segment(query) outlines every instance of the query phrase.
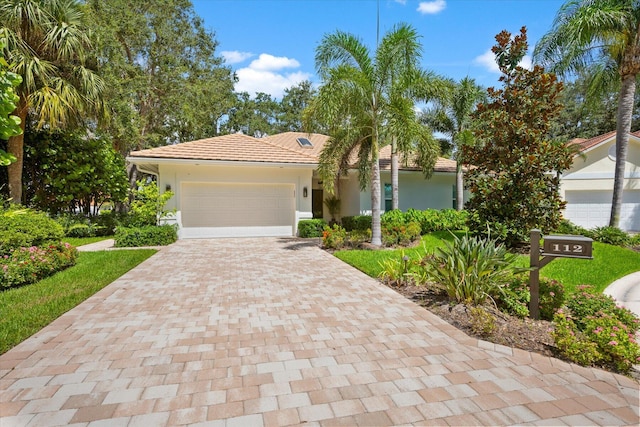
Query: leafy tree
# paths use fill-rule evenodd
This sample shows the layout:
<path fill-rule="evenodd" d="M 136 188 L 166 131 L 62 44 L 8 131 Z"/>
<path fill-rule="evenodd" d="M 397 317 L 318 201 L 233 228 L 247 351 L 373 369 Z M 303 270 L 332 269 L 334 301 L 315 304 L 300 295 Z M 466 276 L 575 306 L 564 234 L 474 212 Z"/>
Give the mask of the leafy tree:
<path fill-rule="evenodd" d="M 124 154 L 134 150 L 209 137 L 217 134 L 221 118 L 232 105 L 235 78 L 229 67 L 223 66 L 223 59 L 216 55 L 217 42 L 213 34 L 205 30 L 202 20 L 196 15 L 190 0 L 141 0 L 133 2 L 125 0 L 86 0 L 87 16 L 95 44 L 102 76 L 107 83 L 106 99 L 111 115 L 103 130 L 113 138 L 115 147 Z"/>
<path fill-rule="evenodd" d="M 10 71 L 22 76 L 22 83 L 17 89 L 19 100 L 16 110 L 23 131 L 28 113 L 33 116 L 38 128 L 46 126 L 51 130 L 86 119 L 90 114 L 102 109 L 103 82 L 87 65 L 91 46 L 86 29 L 83 25 L 83 4 L 76 0 L 53 0 L 47 1 L 25 0 L 6 0 L 0 3 L 0 22 L 4 23 L 0 31 L 0 43 L 5 44 L 4 53 L 10 64 Z M 8 150 L 17 160 L 8 166 L 9 195 L 13 203 L 22 203 L 22 181 L 24 134 L 9 137 Z"/>
<path fill-rule="evenodd" d="M 313 87 L 310 81 L 304 81 L 296 85 L 286 89 L 283 97 L 279 105 L 279 112 L 277 118 L 276 132 L 302 132 L 304 128 L 302 119 L 304 110 L 309 104 L 317 92 Z M 316 124 L 309 132 L 321 132 L 322 128 Z"/>
<path fill-rule="evenodd" d="M 268 94 L 260 92 L 253 99 L 246 91 L 236 94 L 236 103 L 228 113 L 228 120 L 221 127 L 222 133 L 236 133 L 238 132 L 255 137 L 260 137 L 277 133 L 276 128 L 276 122 L 279 109 L 279 104 Z"/>
<path fill-rule="evenodd" d="M 478 103 L 486 99 L 486 93 L 481 86 L 477 85 L 474 79 L 465 77 L 453 87 L 451 95 L 447 97 L 441 97 L 434 102 L 432 107 L 424 112 L 421 119 L 435 130 L 443 133 L 448 136 L 457 165 L 456 170 L 456 193 L 457 210 L 462 210 L 464 203 L 464 188 L 462 162 L 460 154 L 462 145 L 472 143 L 473 137 L 471 130 L 471 116 Z"/>
<path fill-rule="evenodd" d="M 55 214 L 66 212 L 74 213 L 80 211 L 87 215 L 96 213 L 105 202 L 119 202 L 126 199 L 129 186 L 125 169 L 124 157 L 115 151 L 108 140 L 91 137 L 81 132 L 33 132 L 27 128 L 25 152 L 25 181 L 29 183 L 25 193 L 25 199 L 36 208 Z"/>
<path fill-rule="evenodd" d="M 4 57 L 0 57 L 0 139 L 5 140 L 22 132 L 20 125 L 20 119 L 16 116 L 11 114 L 16 108 L 19 98 L 15 93 L 15 87 L 21 83 L 21 77 L 8 71 L 8 65 Z M 0 166 L 6 166 L 17 159 L 14 156 L 0 148 Z M 0 52 L 4 48 L 0 43 Z"/>
<path fill-rule="evenodd" d="M 616 161 L 610 226 L 618 226 L 622 202 L 625 163 L 627 155 L 629 134 L 631 126 L 637 78 L 640 74 L 640 2 L 636 0 L 569 0 L 560 9 L 555 19 L 552 29 L 537 44 L 534 54 L 535 59 L 551 66 L 551 70 L 561 75 L 570 75 L 575 72 L 586 71 L 590 74 L 592 94 L 602 94 L 605 88 L 615 85 L 619 87 L 619 95 L 616 132 Z"/>
<path fill-rule="evenodd" d="M 415 55 L 420 51 L 416 31 L 408 25 L 399 25 L 386 34 L 372 57 L 368 48 L 356 36 L 340 31 L 325 36 L 316 50 L 316 67 L 323 83 L 305 114 L 306 125 L 316 122 L 327 123 L 330 138 L 320 157 L 319 173 L 325 184 L 325 190 L 330 194 L 334 192 L 333 184 L 340 173 L 346 170 L 352 158 L 357 158 L 361 189 L 370 186 L 372 211 L 372 245 L 381 246 L 380 209 L 381 186 L 380 181 L 379 150 L 385 139 L 383 126 L 387 125 L 391 132 L 404 141 L 406 135 L 426 134 L 413 115 L 407 114 L 405 92 L 413 89 L 409 83 L 410 77 L 424 77 L 415 67 L 416 60 Z M 425 173 L 429 173 L 436 158 L 432 158 L 431 168 L 424 162 Z M 404 124 L 408 126 L 403 133 L 395 133 Z M 408 141 L 423 141 L 428 138 L 407 138 Z M 426 148 L 425 153 L 433 152 Z"/>
<path fill-rule="evenodd" d="M 560 108 L 558 97 L 562 87 L 553 74 L 546 73 L 540 65 L 528 70 L 518 65 L 527 50 L 526 28 L 522 27 L 520 34 L 512 39 L 510 33 L 504 31 L 496 36 L 497 44 L 492 48 L 502 75 L 499 81 L 503 83 L 502 89 L 488 88 L 488 103 L 477 105 L 473 130 L 476 140 L 475 145 L 462 145 L 462 152 L 465 163 L 474 165 L 466 175 L 472 197 L 467 206 L 470 211 L 470 227 L 477 235 L 490 233 L 491 237 L 500 239 L 511 245 L 524 241 L 532 228 L 539 228 L 545 231 L 553 230 L 559 224 L 564 203 L 559 194 L 559 174 L 571 166 L 573 157 L 570 149 L 562 142 L 547 139 L 551 119 L 557 115 Z"/>

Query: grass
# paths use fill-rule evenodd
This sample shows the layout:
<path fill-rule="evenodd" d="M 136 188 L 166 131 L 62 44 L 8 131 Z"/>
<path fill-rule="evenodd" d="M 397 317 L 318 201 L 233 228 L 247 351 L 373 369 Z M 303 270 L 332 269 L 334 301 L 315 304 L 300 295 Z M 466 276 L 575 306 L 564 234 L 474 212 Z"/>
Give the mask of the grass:
<path fill-rule="evenodd" d="M 93 237 L 85 237 L 79 238 L 69 237 L 65 237 L 62 241 L 70 244 L 75 247 L 89 244 L 113 238 L 113 236 L 95 236 Z"/>
<path fill-rule="evenodd" d="M 593 242 L 593 260 L 563 258 L 559 258 L 551 262 L 540 271 L 541 277 L 558 280 L 564 285 L 568 293 L 572 293 L 576 286 L 583 284 L 591 284 L 600 292 L 614 281 L 626 275 L 636 271 L 640 271 L 640 253 L 625 248 Z M 423 236 L 421 244 L 415 248 L 373 251 L 361 250 L 352 250 L 336 251 L 335 256 L 372 277 L 377 278 L 383 269 L 380 265 L 384 260 L 405 255 L 415 260 L 426 252 L 432 253 L 437 247 L 442 246 L 444 240 L 452 240 L 451 234 L 447 232 L 437 232 Z M 517 262 L 519 267 L 529 267 L 529 256 L 522 255 Z"/>
<path fill-rule="evenodd" d="M 157 252 L 156 250 L 145 249 L 141 250 L 81 252 L 76 265 L 34 284 L 0 292 L 0 354 L 4 353 L 41 329 L 113 281 Z"/>

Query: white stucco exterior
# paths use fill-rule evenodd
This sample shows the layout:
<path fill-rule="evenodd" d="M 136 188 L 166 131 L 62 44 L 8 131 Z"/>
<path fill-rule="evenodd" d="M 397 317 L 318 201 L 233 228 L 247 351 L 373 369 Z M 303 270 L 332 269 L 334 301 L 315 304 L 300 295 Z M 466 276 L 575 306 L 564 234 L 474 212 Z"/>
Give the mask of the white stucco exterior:
<path fill-rule="evenodd" d="M 583 151 L 583 156 L 576 156 L 572 168 L 564 173 L 561 178 L 560 194 L 567 202 L 567 206 L 564 212 L 564 216 L 575 224 L 588 228 L 608 225 L 610 213 L 615 169 L 615 132 L 611 137 Z M 620 220 L 620 228 L 627 231 L 640 231 L 640 138 L 632 134 L 629 139 L 623 194 L 623 203 Z"/>

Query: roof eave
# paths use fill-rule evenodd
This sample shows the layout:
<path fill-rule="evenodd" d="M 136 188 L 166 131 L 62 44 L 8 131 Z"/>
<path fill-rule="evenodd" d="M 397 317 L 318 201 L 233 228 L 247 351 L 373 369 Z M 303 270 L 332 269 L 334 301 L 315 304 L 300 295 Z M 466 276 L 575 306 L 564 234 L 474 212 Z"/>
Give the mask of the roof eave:
<path fill-rule="evenodd" d="M 273 162 L 249 161 L 218 160 L 202 159 L 160 158 L 156 157 L 127 156 L 126 160 L 131 163 L 136 164 L 158 164 L 199 165 L 233 166 L 252 166 L 280 168 L 286 167 L 289 168 L 300 168 L 304 169 L 317 167 L 317 163 Z"/>

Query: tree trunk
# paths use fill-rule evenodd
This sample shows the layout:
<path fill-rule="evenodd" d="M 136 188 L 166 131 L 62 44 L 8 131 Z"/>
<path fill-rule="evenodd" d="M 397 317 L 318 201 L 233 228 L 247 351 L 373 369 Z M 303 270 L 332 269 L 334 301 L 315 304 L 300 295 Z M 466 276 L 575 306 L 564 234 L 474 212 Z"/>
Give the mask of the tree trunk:
<path fill-rule="evenodd" d="M 616 162 L 611 213 L 609 225 L 615 227 L 619 226 L 620 215 L 623 196 L 625 166 L 628 148 L 629 134 L 631 130 L 631 125 L 636 84 L 636 75 L 630 74 L 622 77 L 622 85 L 618 104 L 616 138 Z"/>
<path fill-rule="evenodd" d="M 464 183 L 463 178 L 464 176 L 461 161 L 460 163 L 459 158 L 456 165 L 456 209 L 459 211 L 463 210 L 464 206 Z"/>
<path fill-rule="evenodd" d="M 397 143 L 395 135 L 392 139 L 391 156 L 391 173 L 392 195 L 392 209 L 399 209 L 399 180 Z"/>
<path fill-rule="evenodd" d="M 16 161 L 10 164 L 7 168 L 10 202 L 14 204 L 22 204 L 22 179 L 23 165 L 24 143 L 24 132 L 28 107 L 26 103 L 24 94 L 20 99 L 17 110 L 12 114 L 17 115 L 21 121 L 20 126 L 22 130 L 21 134 L 9 138 L 7 146 L 7 152 L 15 156 Z"/>
<path fill-rule="evenodd" d="M 372 161 L 371 180 L 371 192 L 372 214 L 372 237 L 371 244 L 375 246 L 382 246 L 381 233 L 380 212 L 381 214 L 380 204 L 381 188 L 379 159 L 376 151 L 375 156 L 376 158 Z"/>

